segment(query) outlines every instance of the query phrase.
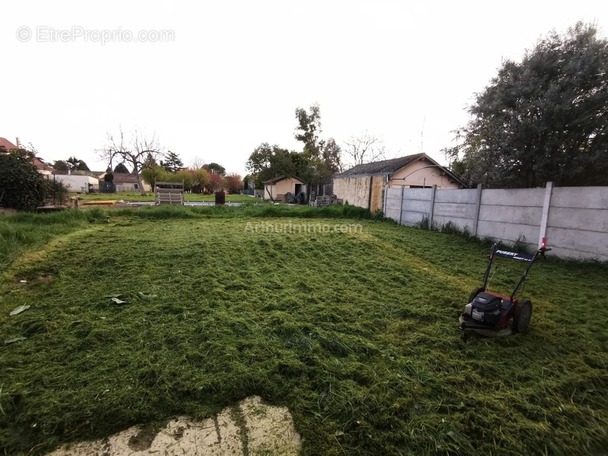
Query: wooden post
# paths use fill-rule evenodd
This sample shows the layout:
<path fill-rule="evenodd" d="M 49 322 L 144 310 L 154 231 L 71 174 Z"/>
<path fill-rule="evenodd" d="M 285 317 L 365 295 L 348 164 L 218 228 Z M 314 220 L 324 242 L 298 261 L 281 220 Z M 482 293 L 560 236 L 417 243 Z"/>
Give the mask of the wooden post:
<path fill-rule="evenodd" d="M 538 249 L 542 246 L 543 242 L 546 237 L 546 234 L 548 222 L 549 211 L 551 203 L 553 184 L 552 182 L 547 182 L 545 191 L 543 207 L 542 215 L 540 225 L 538 245 Z"/>

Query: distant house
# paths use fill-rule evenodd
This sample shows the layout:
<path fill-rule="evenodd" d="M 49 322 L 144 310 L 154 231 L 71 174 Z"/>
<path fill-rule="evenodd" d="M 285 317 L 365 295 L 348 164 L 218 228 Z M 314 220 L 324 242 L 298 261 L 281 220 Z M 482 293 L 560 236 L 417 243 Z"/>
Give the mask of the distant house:
<path fill-rule="evenodd" d="M 97 192 L 99 189 L 99 179 L 88 175 L 64 174 L 54 174 L 54 180 L 63 184 L 69 191 L 79 193 L 84 193 Z"/>
<path fill-rule="evenodd" d="M 32 162 L 40 174 L 47 178 L 53 175 L 54 170 L 51 166 L 47 164 L 41 159 L 37 157 L 33 157 Z M 0 154 L 4 154 L 8 153 L 12 150 L 22 149 L 22 147 L 17 137 L 16 144 L 15 144 L 4 138 L 0 137 Z"/>
<path fill-rule="evenodd" d="M 373 212 L 383 210 L 384 190 L 386 186 L 393 188 L 397 187 L 420 188 L 436 186 L 443 189 L 455 189 L 464 187 L 462 181 L 453 173 L 425 154 L 419 153 L 398 158 L 358 165 L 344 172 L 334 175 L 333 182 L 333 193 L 340 199 L 353 205 L 366 208 Z"/>
<path fill-rule="evenodd" d="M 301 192 L 307 193 L 307 187 L 305 182 L 296 177 L 285 177 L 281 176 L 264 182 L 264 192 L 263 199 L 275 201 L 284 201 L 285 194 L 290 193 L 294 196 Z"/>
<path fill-rule="evenodd" d="M 54 173 L 54 171 L 55 171 L 53 167 L 47 164 L 41 159 L 37 157 L 33 157 L 33 163 L 36 168 L 40 174 L 41 174 L 49 180 Z"/>
<path fill-rule="evenodd" d="M 9 152 L 10 150 L 14 149 L 18 149 L 17 145 L 14 144 L 8 140 L 2 137 L 0 137 L 0 153 L 4 153 L 5 154 Z"/>
<path fill-rule="evenodd" d="M 113 183 L 116 187 L 116 192 L 141 192 L 137 179 L 137 175 L 129 173 L 113 173 Z M 151 186 L 147 183 L 144 182 L 144 192 L 148 192 L 152 191 Z"/>

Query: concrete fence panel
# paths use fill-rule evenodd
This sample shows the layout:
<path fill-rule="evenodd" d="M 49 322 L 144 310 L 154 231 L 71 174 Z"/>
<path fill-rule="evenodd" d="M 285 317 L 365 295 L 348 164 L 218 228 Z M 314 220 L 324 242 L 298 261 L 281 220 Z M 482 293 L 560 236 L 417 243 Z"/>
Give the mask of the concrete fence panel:
<path fill-rule="evenodd" d="M 566 258 L 589 259 L 608 261 L 608 187 L 570 187 L 554 188 L 550 182 L 546 188 L 522 189 L 474 189 L 454 190 L 430 188 L 418 189 L 386 188 L 385 215 L 404 225 L 415 225 L 426 219 L 438 227 L 450 223 L 480 238 L 489 238 L 507 243 L 521 242 L 533 249 L 537 248 L 541 240 L 546 237 L 548 245 L 553 248 L 552 254 Z"/>

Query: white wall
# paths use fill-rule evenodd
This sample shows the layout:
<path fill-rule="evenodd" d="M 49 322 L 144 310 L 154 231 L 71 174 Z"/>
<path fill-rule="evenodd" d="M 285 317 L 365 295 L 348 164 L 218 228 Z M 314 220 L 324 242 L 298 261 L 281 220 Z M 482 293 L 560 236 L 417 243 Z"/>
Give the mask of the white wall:
<path fill-rule="evenodd" d="M 60 182 L 71 191 L 74 192 L 89 193 L 89 184 L 92 184 L 94 189 L 98 190 L 99 186 L 99 180 L 93 177 L 84 175 L 64 175 L 56 174 L 54 177 L 55 180 Z"/>
<path fill-rule="evenodd" d="M 404 225 L 416 225 L 424 219 L 432 220 L 435 226 L 440 227 L 450 222 L 461 229 L 481 238 L 490 238 L 508 243 L 518 241 L 526 243 L 532 248 L 536 248 L 544 230 L 549 246 L 553 248 L 552 254 L 563 257 L 608 261 L 608 187 L 551 187 L 528 189 L 463 189 L 459 190 L 433 189 L 386 189 L 385 215 Z M 543 225 L 543 210 L 547 216 Z"/>

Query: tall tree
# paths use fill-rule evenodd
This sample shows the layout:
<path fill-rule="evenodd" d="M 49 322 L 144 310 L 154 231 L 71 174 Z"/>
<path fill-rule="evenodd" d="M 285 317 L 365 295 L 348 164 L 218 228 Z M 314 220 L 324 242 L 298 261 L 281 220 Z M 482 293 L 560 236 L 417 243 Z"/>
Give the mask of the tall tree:
<path fill-rule="evenodd" d="M 224 176 L 226 171 L 224 167 L 218 164 L 218 163 L 213 162 L 202 166 L 204 167 L 203 168 L 207 169 L 208 171 L 213 172 L 221 176 Z"/>
<path fill-rule="evenodd" d="M 145 157 L 147 158 L 144 160 L 143 168 L 150 168 L 158 166 L 158 162 L 157 164 L 155 157 L 151 154 L 149 154 Z"/>
<path fill-rule="evenodd" d="M 471 183 L 481 183 L 490 187 L 528 187 L 543 186 L 548 180 L 560 185 L 608 185 L 608 40 L 599 38 L 595 27 L 579 23 L 562 35 L 553 32 L 536 44 L 535 48 L 527 52 L 521 62 L 506 61 L 488 87 L 476 96 L 476 100 L 469 110 L 471 118 L 467 126 L 458 132 L 459 145 L 444 151 Z"/>
<path fill-rule="evenodd" d="M 65 162 L 68 167 L 70 171 L 90 171 L 86 163 L 82 160 L 76 158 L 76 157 L 73 156 L 68 158 Z"/>
<path fill-rule="evenodd" d="M 137 176 L 138 185 L 142 195 L 145 194 L 145 190 L 141 173 L 147 160 L 151 157 L 155 159 L 161 154 L 161 150 L 155 135 L 151 137 L 147 137 L 135 131 L 131 136 L 130 140 L 126 140 L 124 132 L 120 129 L 118 137 L 108 133 L 106 145 L 100 152 L 101 157 L 110 163 L 115 159 L 119 159 L 132 165 L 132 173 Z"/>
<path fill-rule="evenodd" d="M 313 104 L 308 111 L 302 108 L 296 108 L 295 115 L 298 123 L 296 128 L 295 139 L 302 142 L 304 145 L 304 152 L 307 152 L 314 157 L 319 157 L 320 153 L 319 137 L 321 130 L 320 108 L 318 104 Z"/>
<path fill-rule="evenodd" d="M 167 171 L 172 172 L 176 172 L 185 166 L 179 156 L 174 152 L 168 150 L 164 157 L 164 161 L 161 161 L 161 166 L 163 166 Z"/>
<path fill-rule="evenodd" d="M 309 112 L 302 108 L 297 108 L 295 112 L 297 122 L 295 138 L 303 143 L 303 153 L 312 169 L 308 170 L 310 177 L 306 180 L 310 183 L 317 184 L 322 182 L 341 169 L 341 165 L 340 154 L 341 150 L 333 138 L 325 140 L 320 137 L 321 131 L 321 116 L 319 104 L 310 105 Z"/>

